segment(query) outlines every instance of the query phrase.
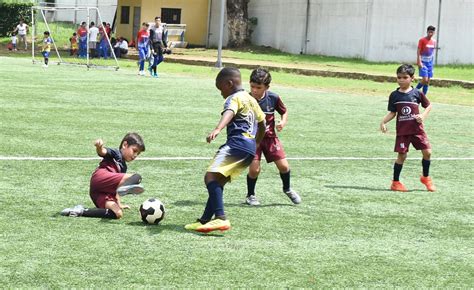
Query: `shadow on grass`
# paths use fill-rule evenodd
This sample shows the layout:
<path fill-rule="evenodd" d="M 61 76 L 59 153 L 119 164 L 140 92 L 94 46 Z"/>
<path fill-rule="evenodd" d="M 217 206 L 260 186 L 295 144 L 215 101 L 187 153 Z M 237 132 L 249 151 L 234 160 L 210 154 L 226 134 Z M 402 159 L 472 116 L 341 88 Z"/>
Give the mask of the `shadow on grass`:
<path fill-rule="evenodd" d="M 329 185 L 325 185 L 325 187 L 333 189 L 351 189 L 369 191 L 379 191 L 383 192 L 400 193 L 420 192 L 428 192 L 425 190 L 419 189 L 409 190 L 406 192 L 397 192 L 387 188 L 377 188 L 369 187 L 357 186 Z"/>
<path fill-rule="evenodd" d="M 391 190 L 386 188 L 378 188 L 359 186 L 354 186 L 336 185 L 325 185 L 325 187 L 333 189 L 351 189 L 369 191 L 380 191 L 391 192 Z"/>
<path fill-rule="evenodd" d="M 293 206 L 293 204 L 280 203 L 276 203 L 262 204 L 258 206 L 250 206 L 245 203 L 246 202 L 240 203 L 225 203 L 224 201 L 224 207 L 244 207 L 253 208 L 266 207 Z M 201 201 L 185 200 L 181 200 L 173 203 L 172 204 L 176 206 L 197 206 L 201 205 L 204 208 L 206 200 Z"/>
<path fill-rule="evenodd" d="M 127 225 L 145 228 L 146 229 L 153 235 L 158 234 L 160 234 L 165 231 L 171 231 L 196 235 L 201 236 L 222 237 L 222 233 L 218 232 L 214 232 L 210 233 L 207 234 L 194 231 L 189 231 L 184 229 L 184 225 L 180 224 L 166 224 L 166 222 L 162 224 L 161 223 L 157 225 L 153 225 L 142 223 L 144 222 L 134 221 L 136 222 L 131 222 L 127 223 Z"/>

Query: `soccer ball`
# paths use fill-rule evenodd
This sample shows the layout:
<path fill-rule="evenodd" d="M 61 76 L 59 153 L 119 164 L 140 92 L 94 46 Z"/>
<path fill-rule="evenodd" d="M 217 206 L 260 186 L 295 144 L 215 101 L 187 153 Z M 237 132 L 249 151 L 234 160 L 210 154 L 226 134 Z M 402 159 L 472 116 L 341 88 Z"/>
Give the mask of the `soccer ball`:
<path fill-rule="evenodd" d="M 148 224 L 158 224 L 164 217 L 165 213 L 165 209 L 163 203 L 159 200 L 155 198 L 151 198 L 142 203 L 140 207 L 140 211 L 141 217 L 143 221 L 144 222 Z"/>

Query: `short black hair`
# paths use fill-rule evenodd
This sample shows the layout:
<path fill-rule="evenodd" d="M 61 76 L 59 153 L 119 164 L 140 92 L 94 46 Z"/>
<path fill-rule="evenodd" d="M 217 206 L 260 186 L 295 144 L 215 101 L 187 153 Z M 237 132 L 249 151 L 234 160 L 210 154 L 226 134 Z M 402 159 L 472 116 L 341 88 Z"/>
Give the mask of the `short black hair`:
<path fill-rule="evenodd" d="M 128 146 L 135 145 L 139 148 L 141 152 L 144 152 L 145 150 L 145 145 L 141 136 L 137 133 L 133 132 L 130 132 L 125 135 L 120 144 L 119 150 L 120 149 L 121 149 L 125 141 L 127 142 Z"/>
<path fill-rule="evenodd" d="M 235 78 L 241 78 L 241 74 L 239 70 L 239 69 L 232 67 L 225 67 L 219 72 L 216 78 L 217 81 L 227 80 Z"/>
<path fill-rule="evenodd" d="M 415 69 L 412 65 L 408 64 L 402 64 L 402 65 L 398 67 L 397 72 L 396 70 L 397 75 L 400 74 L 407 74 L 411 77 L 413 77 L 415 73 Z"/>
<path fill-rule="evenodd" d="M 82 25 L 86 25 L 86 22 L 84 21 L 80 24 Z"/>
<path fill-rule="evenodd" d="M 44 31 L 44 35 L 50 35 L 50 32 L 48 31 Z"/>
<path fill-rule="evenodd" d="M 156 16 L 155 19 L 155 21 L 159 19 L 160 21 L 161 19 L 161 17 L 160 16 Z"/>
<path fill-rule="evenodd" d="M 96 23 L 92 21 L 90 24 L 92 26 L 96 25 L 94 24 Z"/>
<path fill-rule="evenodd" d="M 431 25 L 427 27 L 427 31 L 434 31 L 437 29 L 433 26 Z"/>
<path fill-rule="evenodd" d="M 253 70 L 250 77 L 250 82 L 258 84 L 264 84 L 265 86 L 269 86 L 272 80 L 271 74 L 265 69 L 263 68 L 258 68 L 254 70 Z"/>

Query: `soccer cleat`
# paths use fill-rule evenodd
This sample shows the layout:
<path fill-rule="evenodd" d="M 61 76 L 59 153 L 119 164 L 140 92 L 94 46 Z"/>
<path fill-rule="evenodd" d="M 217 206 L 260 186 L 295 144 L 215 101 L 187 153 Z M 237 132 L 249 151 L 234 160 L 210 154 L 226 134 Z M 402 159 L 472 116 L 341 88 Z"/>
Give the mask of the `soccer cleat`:
<path fill-rule="evenodd" d="M 421 183 L 422 183 L 426 186 L 427 190 L 431 192 L 435 192 L 436 190 L 436 188 L 432 181 L 431 177 L 427 176 L 428 177 L 421 176 L 420 179 Z"/>
<path fill-rule="evenodd" d="M 44 68 L 48 68 L 48 65 L 47 64 L 43 64 L 42 68 L 43 67 Z"/>
<path fill-rule="evenodd" d="M 148 70 L 151 76 L 153 76 L 153 73 L 151 65 L 150 67 L 149 65 Z"/>
<path fill-rule="evenodd" d="M 199 220 L 199 219 L 195 222 L 190 224 L 186 224 L 185 227 L 186 230 L 195 230 L 199 227 L 203 225 Z"/>
<path fill-rule="evenodd" d="M 393 191 L 407 192 L 408 191 L 404 185 L 404 184 L 399 181 L 392 181 L 391 188 L 389 188 Z"/>
<path fill-rule="evenodd" d="M 289 190 L 284 191 L 284 192 L 291 200 L 294 204 L 300 204 L 301 202 L 301 198 L 298 193 L 290 188 Z"/>
<path fill-rule="evenodd" d="M 123 196 L 129 194 L 139 194 L 143 193 L 145 189 L 144 188 L 142 185 L 138 184 L 131 184 L 133 185 L 128 185 L 122 186 L 117 189 L 117 193 L 121 196 Z"/>
<path fill-rule="evenodd" d="M 151 75 L 153 76 L 151 77 L 158 78 L 159 77 L 157 73 L 155 73 Z"/>
<path fill-rule="evenodd" d="M 139 71 L 138 75 L 143 76 L 145 76 L 146 75 L 144 71 L 142 70 L 140 71 Z"/>
<path fill-rule="evenodd" d="M 206 233 L 217 230 L 224 231 L 229 230 L 231 227 L 230 220 L 214 219 L 205 224 L 199 226 L 195 229 L 196 231 Z"/>
<path fill-rule="evenodd" d="M 72 208 L 67 208 L 62 211 L 61 210 L 61 215 L 65 216 L 76 217 L 82 216 L 83 213 L 85 208 L 81 205 L 78 205 Z"/>
<path fill-rule="evenodd" d="M 250 195 L 249 197 L 248 195 L 245 201 L 245 202 L 247 205 L 256 206 L 260 205 L 260 203 L 256 197 L 255 195 Z"/>

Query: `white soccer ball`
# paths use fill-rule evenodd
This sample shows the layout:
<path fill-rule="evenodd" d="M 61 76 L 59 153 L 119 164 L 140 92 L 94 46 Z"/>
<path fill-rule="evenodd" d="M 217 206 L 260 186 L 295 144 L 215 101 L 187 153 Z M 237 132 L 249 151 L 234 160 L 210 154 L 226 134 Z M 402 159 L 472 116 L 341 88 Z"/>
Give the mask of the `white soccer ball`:
<path fill-rule="evenodd" d="M 144 222 L 148 224 L 158 224 L 164 217 L 165 213 L 165 209 L 163 203 L 159 200 L 155 198 L 151 198 L 142 203 L 140 207 L 140 211 L 141 217 L 143 221 Z"/>

